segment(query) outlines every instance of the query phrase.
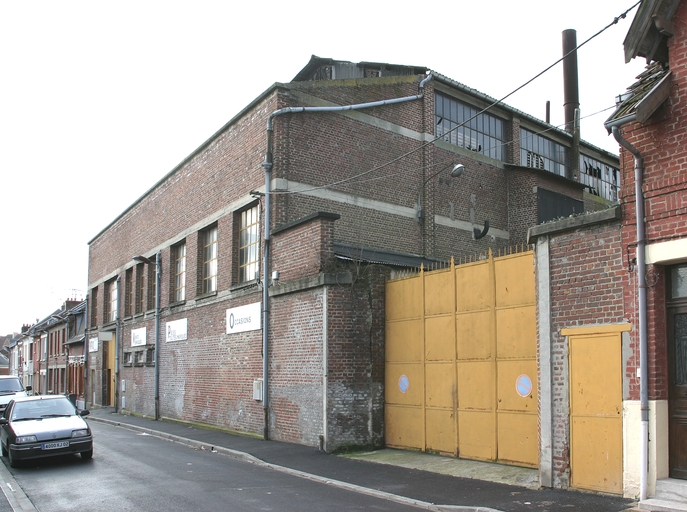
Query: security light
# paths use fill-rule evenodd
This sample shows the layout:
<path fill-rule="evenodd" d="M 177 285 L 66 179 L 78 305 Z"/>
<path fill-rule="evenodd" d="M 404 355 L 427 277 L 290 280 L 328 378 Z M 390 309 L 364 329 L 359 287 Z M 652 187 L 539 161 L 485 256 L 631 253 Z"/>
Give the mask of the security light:
<path fill-rule="evenodd" d="M 458 177 L 462 175 L 464 173 L 465 169 L 464 165 L 460 164 L 455 164 L 450 174 L 451 177 Z"/>

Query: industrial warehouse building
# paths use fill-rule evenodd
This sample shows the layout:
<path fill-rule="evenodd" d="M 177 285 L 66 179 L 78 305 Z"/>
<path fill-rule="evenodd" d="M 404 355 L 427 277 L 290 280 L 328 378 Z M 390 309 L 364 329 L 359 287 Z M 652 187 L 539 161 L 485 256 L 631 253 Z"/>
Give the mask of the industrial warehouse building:
<path fill-rule="evenodd" d="M 397 446 L 540 468 L 549 485 L 567 486 L 553 477 L 554 458 L 539 446 L 539 363 L 533 252 L 528 245 L 528 228 L 561 217 L 605 209 L 618 201 L 619 163 L 615 156 L 582 141 L 577 156 L 573 156 L 573 136 L 429 69 L 411 66 L 349 62 L 313 57 L 291 82 L 274 84 L 164 177 L 89 242 L 88 402 L 135 414 L 199 423 L 334 451 L 357 447 Z M 487 378 L 487 391 L 472 401 L 472 391 L 482 389 Z M 431 375 L 447 376 L 429 383 Z"/>

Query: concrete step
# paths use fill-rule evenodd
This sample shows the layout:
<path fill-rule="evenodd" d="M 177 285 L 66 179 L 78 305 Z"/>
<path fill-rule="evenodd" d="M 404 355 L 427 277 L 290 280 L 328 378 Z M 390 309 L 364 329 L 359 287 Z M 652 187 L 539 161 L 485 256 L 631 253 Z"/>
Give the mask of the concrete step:
<path fill-rule="evenodd" d="M 683 501 L 676 501 L 653 498 L 639 502 L 639 510 L 655 512 L 682 512 L 687 511 L 687 503 Z"/>
<path fill-rule="evenodd" d="M 676 479 L 672 478 L 668 478 L 666 479 L 661 479 L 656 481 L 656 492 L 655 497 L 659 499 L 678 501 L 687 503 L 687 480 Z"/>

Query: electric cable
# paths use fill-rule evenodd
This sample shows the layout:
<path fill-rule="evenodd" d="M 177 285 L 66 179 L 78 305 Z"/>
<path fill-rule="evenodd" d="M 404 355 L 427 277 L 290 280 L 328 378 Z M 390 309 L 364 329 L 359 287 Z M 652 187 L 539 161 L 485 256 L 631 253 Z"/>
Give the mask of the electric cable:
<path fill-rule="evenodd" d="M 323 189 L 349 182 L 372 173 L 399 161 L 432 144 L 458 128 L 462 127 L 485 112 L 502 103 L 508 98 L 525 87 L 560 63 L 569 55 L 575 52 L 626 17 L 628 13 L 640 4 L 641 0 L 613 19 L 613 21 L 581 43 L 562 57 L 500 99 L 496 100 L 486 107 L 465 121 L 444 133 L 440 136 L 436 136 L 431 140 L 385 163 L 381 164 L 359 174 L 336 181 L 328 184 L 297 191 L 271 191 L 270 194 L 275 195 L 282 195 L 306 192 Z M 445 170 L 443 168 L 435 174 L 430 176 L 427 180 L 430 180 Z"/>

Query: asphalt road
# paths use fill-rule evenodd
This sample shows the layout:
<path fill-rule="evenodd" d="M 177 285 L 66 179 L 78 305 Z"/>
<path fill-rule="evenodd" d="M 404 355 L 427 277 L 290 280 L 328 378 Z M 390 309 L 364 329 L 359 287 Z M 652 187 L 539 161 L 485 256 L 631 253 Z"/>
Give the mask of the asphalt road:
<path fill-rule="evenodd" d="M 94 458 L 85 462 L 77 455 L 34 461 L 12 470 L 15 480 L 36 508 L 42 512 L 79 511 L 187 511 L 191 510 L 214 511 L 318 511 L 325 510 L 352 511 L 356 510 L 389 511 L 418 510 L 413 507 L 286 474 L 206 450 L 197 450 L 138 432 L 99 423 L 90 422 L 95 437 Z"/>

